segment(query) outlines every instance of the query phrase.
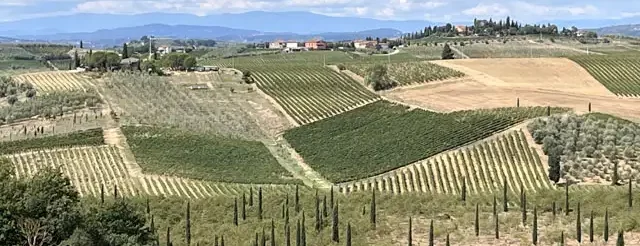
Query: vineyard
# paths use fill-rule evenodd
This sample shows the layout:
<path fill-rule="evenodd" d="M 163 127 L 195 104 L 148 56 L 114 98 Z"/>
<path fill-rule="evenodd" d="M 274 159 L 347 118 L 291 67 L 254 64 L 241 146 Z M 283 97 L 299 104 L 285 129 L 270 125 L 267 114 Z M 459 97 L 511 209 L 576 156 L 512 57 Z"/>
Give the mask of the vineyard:
<path fill-rule="evenodd" d="M 445 114 L 416 109 L 408 110 L 402 106 L 392 104 L 385 101 L 379 101 L 337 116 L 287 131 L 284 136 L 309 165 L 331 181 L 342 182 L 360 179 L 380 174 L 437 154 L 490 136 L 525 120 L 565 111 L 565 109 L 554 108 L 548 112 L 548 108 L 541 107 L 523 108 L 505 108 L 471 111 L 461 111 Z"/>
<path fill-rule="evenodd" d="M 212 181 L 246 183 L 296 183 L 298 179 L 293 179 L 287 171 L 283 169 L 262 142 L 229 139 L 213 136 L 204 136 L 184 131 L 147 127 L 139 127 L 127 126 L 122 129 L 137 161 L 145 173 L 153 173 L 161 175 L 174 175 L 191 178 Z"/>
<path fill-rule="evenodd" d="M 117 113 L 122 117 L 122 122 L 127 125 L 133 125 L 137 124 L 176 127 L 193 131 L 203 132 L 246 139 L 262 139 L 264 134 L 251 115 L 256 111 L 251 103 L 257 100 L 255 92 L 247 93 L 247 87 L 241 92 L 239 86 L 236 94 L 232 90 L 237 83 L 219 83 L 213 75 L 201 75 L 198 81 L 205 84 L 209 83 L 214 87 L 206 90 L 190 90 L 179 81 L 190 80 L 193 84 L 193 78 L 184 78 L 179 76 L 165 77 L 142 75 L 129 75 L 115 72 L 99 84 L 99 90 L 111 103 L 115 104 Z"/>
<path fill-rule="evenodd" d="M 74 132 L 100 128 L 106 125 L 110 118 L 107 112 L 102 112 L 102 110 L 96 110 L 84 109 L 65 113 L 61 116 L 58 115 L 55 119 L 51 118 L 47 119 L 42 119 L 22 120 L 16 123 L 4 125 L 0 126 L 0 142 L 5 141 L 11 141 L 35 138 L 43 137 L 60 134 L 65 134 Z"/>
<path fill-rule="evenodd" d="M 42 150 L 54 148 L 81 146 L 91 146 L 104 144 L 103 132 L 101 128 L 93 129 L 64 134 L 49 136 L 38 138 L 25 139 L 16 141 L 4 142 L 0 143 L 0 155 L 9 154 L 13 154 L 28 151 Z"/>
<path fill-rule="evenodd" d="M 444 194 L 461 194 L 464 185 L 467 192 L 481 194 L 500 193 L 505 184 L 512 193 L 517 193 L 522 189 L 529 191 L 552 188 L 546 174 L 546 169 L 535 150 L 529 146 L 522 130 L 516 130 L 462 149 L 446 152 L 381 175 L 361 180 L 339 184 L 340 190 L 345 193 L 374 189 L 381 191 L 399 194 L 410 192 L 424 192 Z"/>
<path fill-rule="evenodd" d="M 33 174 L 45 166 L 54 167 L 59 167 L 64 175 L 70 178 L 71 182 L 77 189 L 81 196 L 87 196 L 100 197 L 101 189 L 104 189 L 105 196 L 113 196 L 116 185 L 119 196 L 175 196 L 194 199 L 216 196 L 233 196 L 249 190 L 253 185 L 215 183 L 167 176 L 145 175 L 135 177 L 130 175 L 118 149 L 113 146 L 101 145 L 103 146 L 50 149 L 21 153 L 3 156 L 14 164 L 17 177 L 25 177 Z M 291 189 L 286 186 L 280 185 L 268 185 L 263 187 L 268 190 L 285 191 Z"/>
<path fill-rule="evenodd" d="M 11 123 L 23 119 L 35 116 L 39 116 L 48 119 L 62 116 L 66 112 L 72 111 L 88 107 L 94 107 L 101 103 L 101 100 L 97 94 L 92 90 L 86 91 L 51 92 L 43 95 L 37 95 L 31 98 L 25 98 L 5 107 L 0 107 L 0 124 Z"/>
<path fill-rule="evenodd" d="M 83 77 L 83 76 L 76 73 L 62 72 L 44 72 L 40 73 L 33 73 L 20 75 L 16 76 L 17 80 L 23 83 L 29 83 L 35 86 L 37 90 L 44 93 L 54 91 L 64 91 L 81 90 L 85 90 L 91 87 L 89 79 Z"/>
<path fill-rule="evenodd" d="M 584 54 L 578 51 L 541 44 L 531 43 L 522 41 L 522 42 L 492 43 L 487 44 L 483 43 L 475 43 L 471 45 L 468 44 L 463 46 L 454 46 L 459 50 L 471 58 L 529 58 L 552 57 L 564 57 Z"/>
<path fill-rule="evenodd" d="M 458 71 L 431 63 L 427 62 L 407 62 L 403 63 L 394 63 L 387 65 L 387 73 L 391 79 L 397 81 L 400 86 L 423 83 L 451 78 L 461 77 L 465 75 Z M 348 64 L 347 69 L 357 74 L 363 78 L 367 76 L 367 70 L 373 65 L 367 64 Z"/>
<path fill-rule="evenodd" d="M 270 96 L 299 124 L 306 124 L 337 115 L 341 113 L 370 103 L 379 100 L 378 96 L 369 91 L 347 76 L 336 72 L 328 68 L 307 66 L 284 65 L 272 66 L 265 65 L 258 67 L 247 67 L 244 71 L 250 71 L 260 89 Z"/>
<path fill-rule="evenodd" d="M 541 144 L 544 152 L 549 156 L 551 152 L 562 153 L 560 174 L 563 179 L 573 183 L 608 183 L 640 179 L 640 162 L 638 158 L 640 154 L 640 127 L 635 123 L 618 120 L 601 115 L 593 117 L 589 115 L 585 116 L 567 115 L 534 120 L 528 127 L 536 143 Z"/>
<path fill-rule="evenodd" d="M 247 67 L 264 65 L 283 64 L 290 64 L 316 66 L 333 65 L 344 63 L 353 63 L 392 62 L 405 62 L 423 60 L 408 53 L 401 52 L 393 55 L 361 55 L 349 52 L 337 51 L 310 51 L 306 52 L 282 53 L 262 55 L 246 56 L 223 59 L 202 59 L 198 64 L 214 65 L 222 67 Z"/>
<path fill-rule="evenodd" d="M 640 59 L 636 56 L 576 56 L 570 58 L 583 67 L 596 79 L 600 82 L 613 93 L 620 96 L 640 97 L 640 79 L 638 75 L 640 72 Z"/>

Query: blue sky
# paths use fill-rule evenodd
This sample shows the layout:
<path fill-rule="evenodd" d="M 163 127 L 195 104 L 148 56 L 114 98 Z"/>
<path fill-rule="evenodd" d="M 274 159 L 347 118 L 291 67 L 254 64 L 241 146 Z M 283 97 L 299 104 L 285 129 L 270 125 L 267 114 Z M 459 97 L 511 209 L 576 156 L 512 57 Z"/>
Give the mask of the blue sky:
<path fill-rule="evenodd" d="M 80 13 L 107 13 L 130 14 L 149 12 L 165 12 L 190 13 L 200 15 L 223 13 L 233 13 L 257 10 L 278 11 L 299 10 L 337 16 L 356 16 L 380 19 L 410 20 L 427 20 L 441 22 L 467 21 L 475 17 L 482 18 L 487 17 L 500 18 L 508 15 L 522 21 L 589 19 L 616 19 L 628 17 L 640 17 L 640 0 L 585 0 L 581 1 L 567 0 L 532 0 L 526 1 L 514 0 L 481 0 L 477 1 L 461 0 L 309 0 L 113 0 L 91 1 L 69 0 L 0 0 L 0 21 L 6 21 L 46 16 Z"/>

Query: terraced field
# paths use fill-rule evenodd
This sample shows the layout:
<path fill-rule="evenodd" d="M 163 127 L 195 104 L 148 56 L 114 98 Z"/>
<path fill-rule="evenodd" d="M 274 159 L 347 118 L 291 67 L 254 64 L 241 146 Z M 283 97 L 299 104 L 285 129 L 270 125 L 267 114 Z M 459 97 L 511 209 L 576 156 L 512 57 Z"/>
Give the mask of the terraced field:
<path fill-rule="evenodd" d="M 57 91 L 83 90 L 87 89 L 91 86 L 88 79 L 76 73 L 72 73 L 60 71 L 61 72 L 48 72 L 34 73 L 24 74 L 16 76 L 16 79 L 22 83 L 29 83 L 33 85 L 38 91 L 46 93 L 46 92 Z"/>
<path fill-rule="evenodd" d="M 445 194 L 461 194 L 464 182 L 468 193 L 501 193 L 505 183 L 511 192 L 518 193 L 521 189 L 528 190 L 548 189 L 553 187 L 548 180 L 545 168 L 535 150 L 529 146 L 522 130 L 515 130 L 485 141 L 457 150 L 446 152 L 381 175 L 352 182 L 338 184 L 340 191 L 344 193 L 375 189 L 379 191 L 401 194 L 408 192 L 421 192 Z"/>
<path fill-rule="evenodd" d="M 300 65 L 283 66 L 283 65 L 274 66 L 262 65 L 264 66 L 247 67 L 243 69 L 251 72 L 257 83 L 259 88 L 274 99 L 298 124 L 306 124 L 336 115 L 341 113 L 379 100 L 379 96 L 369 91 L 347 76 L 336 72 L 328 68 Z"/>
<path fill-rule="evenodd" d="M 380 101 L 334 117 L 289 130 L 283 135 L 291 145 L 309 165 L 329 180 L 335 182 L 343 182 L 375 176 L 437 154 L 490 136 L 525 120 L 547 115 L 547 107 L 519 108 L 508 108 L 468 111 L 459 111 L 445 114 L 417 109 L 412 110 L 384 101 Z M 553 108 L 550 113 L 564 112 L 566 110 Z"/>
<path fill-rule="evenodd" d="M 618 56 L 611 55 L 607 56 L 579 56 L 571 57 L 571 59 L 586 69 L 589 73 L 609 90 L 613 93 L 619 96 L 636 97 L 640 97 L 640 57 L 636 56 Z"/>
<path fill-rule="evenodd" d="M 91 147 L 79 147 L 59 149 L 50 149 L 33 152 L 27 152 L 8 155 L 3 156 L 15 164 L 16 173 L 17 177 L 25 177 L 33 174 L 45 166 L 54 167 L 59 167 L 63 174 L 70 178 L 71 182 L 78 190 L 81 196 L 100 196 L 101 188 L 105 188 L 105 196 L 113 196 L 114 186 L 118 187 L 118 194 L 122 196 L 176 196 L 188 198 L 202 198 L 216 196 L 235 196 L 258 186 L 246 184 L 231 184 L 210 182 L 167 176 L 150 175 L 132 176 L 123 161 L 120 150 L 114 146 L 103 145 Z M 263 189 L 289 190 L 290 187 L 282 185 L 265 185 Z"/>

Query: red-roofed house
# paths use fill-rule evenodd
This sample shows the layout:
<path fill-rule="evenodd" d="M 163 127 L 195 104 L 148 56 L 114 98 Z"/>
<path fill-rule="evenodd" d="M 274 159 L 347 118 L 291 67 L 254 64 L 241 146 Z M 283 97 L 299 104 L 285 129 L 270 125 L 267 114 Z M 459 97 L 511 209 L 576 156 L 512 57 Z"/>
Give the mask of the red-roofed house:
<path fill-rule="evenodd" d="M 305 48 L 309 49 L 318 50 L 322 50 L 327 49 L 327 44 L 325 41 L 313 39 L 306 42 L 305 43 Z"/>

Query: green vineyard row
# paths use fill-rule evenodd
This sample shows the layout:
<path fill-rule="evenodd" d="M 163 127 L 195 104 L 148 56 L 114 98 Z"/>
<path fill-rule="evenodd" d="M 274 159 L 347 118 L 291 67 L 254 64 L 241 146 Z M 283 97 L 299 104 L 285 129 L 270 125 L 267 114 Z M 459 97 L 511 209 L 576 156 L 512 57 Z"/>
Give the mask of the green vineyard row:
<path fill-rule="evenodd" d="M 640 58 L 636 56 L 578 56 L 570 58 L 583 67 L 597 80 L 613 93 L 620 96 L 640 97 Z"/>

